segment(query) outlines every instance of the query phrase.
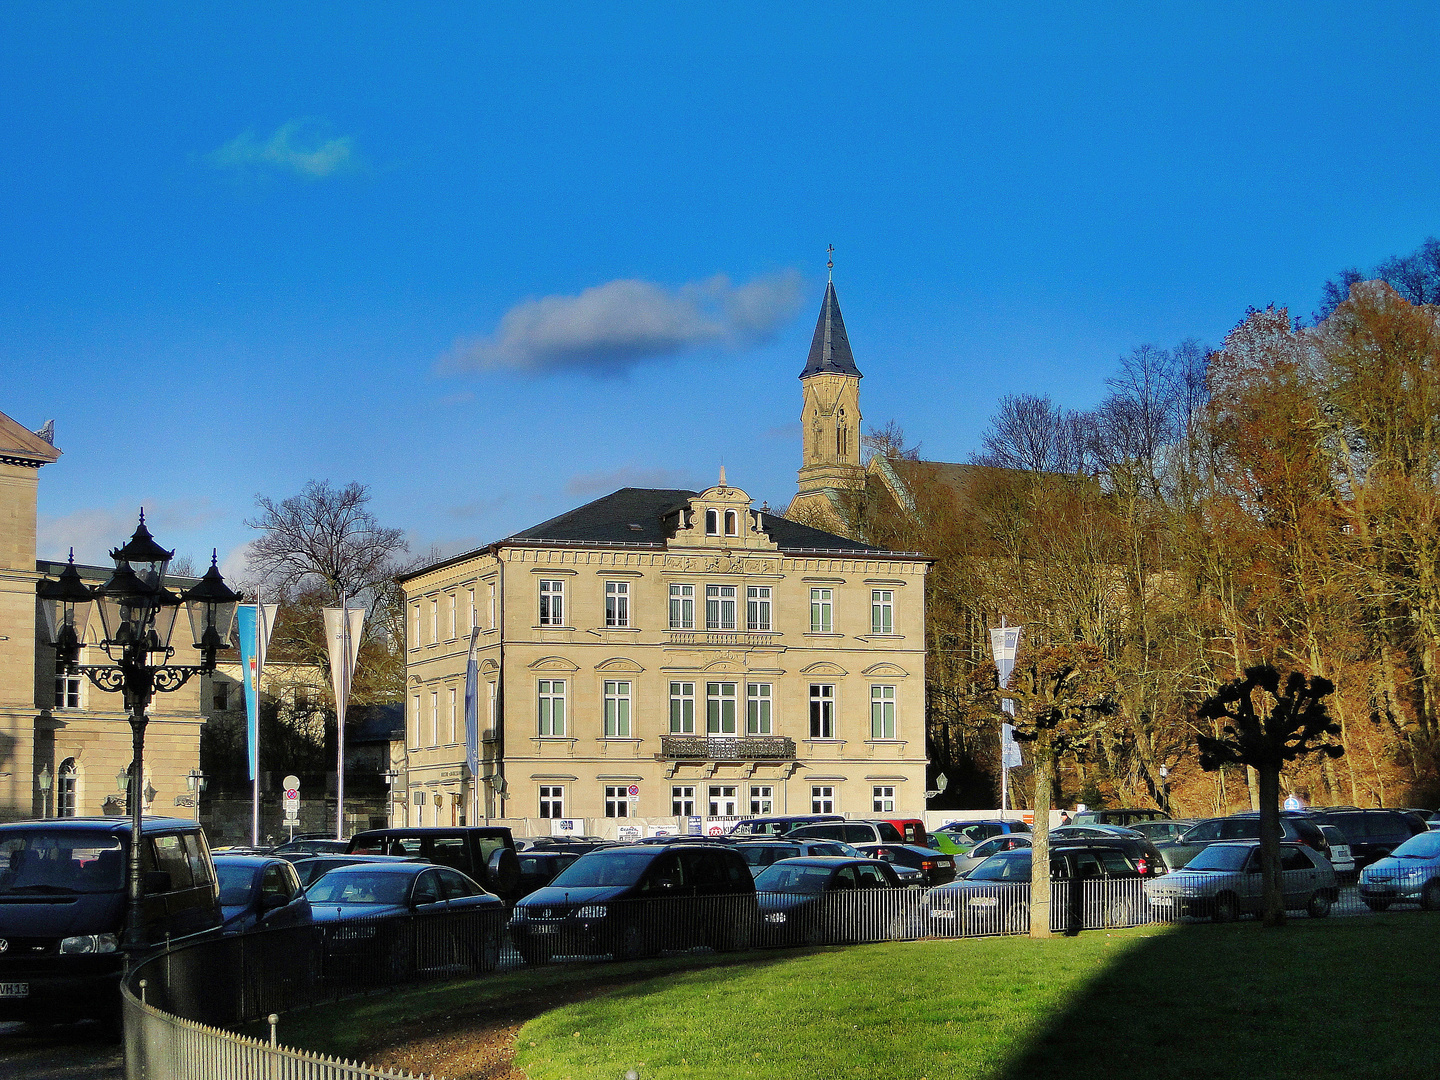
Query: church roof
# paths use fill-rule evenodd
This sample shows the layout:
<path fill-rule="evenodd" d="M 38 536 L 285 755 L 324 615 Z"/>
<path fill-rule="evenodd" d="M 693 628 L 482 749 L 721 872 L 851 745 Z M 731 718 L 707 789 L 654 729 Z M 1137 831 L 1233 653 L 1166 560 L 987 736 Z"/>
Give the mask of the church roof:
<path fill-rule="evenodd" d="M 56 462 L 61 452 L 38 434 L 28 430 L 5 414 L 0 413 L 0 458 L 35 466 Z"/>
<path fill-rule="evenodd" d="M 805 368 L 799 376 L 803 379 L 817 374 L 830 373 L 862 377 L 856 366 L 832 281 L 827 286 Z"/>

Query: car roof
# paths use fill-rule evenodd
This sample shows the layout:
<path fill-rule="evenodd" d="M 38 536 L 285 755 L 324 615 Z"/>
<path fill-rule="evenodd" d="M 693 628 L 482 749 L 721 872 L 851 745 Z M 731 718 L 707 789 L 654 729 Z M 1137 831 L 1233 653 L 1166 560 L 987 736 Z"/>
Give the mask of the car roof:
<path fill-rule="evenodd" d="M 370 862 L 362 863 L 353 863 L 337 866 L 328 873 L 335 874 L 350 872 L 374 872 L 404 874 L 415 874 L 421 871 L 435 867 L 434 863 L 403 861 L 375 863 Z"/>
<path fill-rule="evenodd" d="M 783 860 L 770 865 L 810 865 L 834 868 L 847 865 L 888 865 L 878 860 L 858 858 L 851 856 L 804 856 L 793 859 Z"/>
<path fill-rule="evenodd" d="M 131 818 L 119 816 L 95 816 L 37 819 L 16 821 L 0 824 L 0 830 L 11 831 L 39 828 L 58 831 L 93 831 L 97 829 L 106 830 L 119 834 L 128 834 L 131 829 Z M 144 817 L 141 823 L 142 834 L 177 829 L 197 831 L 202 828 L 195 819 L 186 819 L 166 817 Z"/>
<path fill-rule="evenodd" d="M 258 869 L 273 863 L 282 863 L 286 865 L 292 865 L 284 858 L 253 854 L 231 854 L 219 853 L 213 856 L 216 865 L 238 866 L 254 868 Z"/>

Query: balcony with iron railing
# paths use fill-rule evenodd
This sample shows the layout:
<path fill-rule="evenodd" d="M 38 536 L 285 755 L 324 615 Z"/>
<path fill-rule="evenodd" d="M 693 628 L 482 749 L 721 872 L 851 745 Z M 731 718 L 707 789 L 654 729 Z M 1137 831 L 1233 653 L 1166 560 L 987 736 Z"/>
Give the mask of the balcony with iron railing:
<path fill-rule="evenodd" d="M 794 740 L 787 737 L 771 736 L 717 736 L 670 735 L 661 737 L 661 752 L 656 755 L 657 760 L 672 761 L 788 761 L 796 758 L 796 746 Z"/>
<path fill-rule="evenodd" d="M 778 635 L 766 632 L 751 632 L 735 630 L 713 631 L 673 631 L 669 632 L 668 641 L 670 645 L 702 646 L 753 647 L 772 647 Z"/>

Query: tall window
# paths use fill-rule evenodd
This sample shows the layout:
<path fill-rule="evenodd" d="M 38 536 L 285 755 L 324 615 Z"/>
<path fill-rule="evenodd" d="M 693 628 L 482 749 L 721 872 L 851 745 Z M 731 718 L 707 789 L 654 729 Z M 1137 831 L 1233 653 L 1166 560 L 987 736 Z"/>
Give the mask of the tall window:
<path fill-rule="evenodd" d="M 566 684 L 564 680 L 540 680 L 538 684 L 538 699 L 539 735 L 543 737 L 550 736 L 564 736 L 566 732 Z"/>
<path fill-rule="evenodd" d="M 811 787 L 812 807 L 812 814 L 833 814 L 835 810 L 834 788 L 830 785 L 817 785 Z"/>
<path fill-rule="evenodd" d="M 771 587 L 752 586 L 747 588 L 747 629 L 753 632 L 768 632 L 772 629 L 771 614 Z"/>
<path fill-rule="evenodd" d="M 669 729 L 672 734 L 695 734 L 695 684 L 691 682 L 674 681 L 670 683 L 670 724 Z"/>
<path fill-rule="evenodd" d="M 58 709 L 77 709 L 81 707 L 81 684 L 82 676 L 78 674 L 67 674 L 64 669 L 64 665 L 57 660 L 55 683 L 55 697 L 54 706 Z"/>
<path fill-rule="evenodd" d="M 829 588 L 811 588 L 811 633 L 833 633 L 833 590 Z"/>
<path fill-rule="evenodd" d="M 771 815 L 774 811 L 774 790 L 772 785 L 752 785 L 749 790 L 749 814 L 754 815 Z"/>
<path fill-rule="evenodd" d="M 706 535 L 719 535 L 720 531 L 719 524 L 719 512 L 714 509 L 709 509 L 705 511 L 706 531 Z"/>
<path fill-rule="evenodd" d="M 732 630 L 736 629 L 737 587 L 732 585 L 707 585 L 705 589 L 706 603 L 706 629 L 711 630 Z"/>
<path fill-rule="evenodd" d="M 894 622 L 893 617 L 894 591 L 877 589 L 872 591 L 872 634 L 879 634 L 888 635 L 893 633 Z"/>
<path fill-rule="evenodd" d="M 871 690 L 872 705 L 871 728 L 871 739 L 896 739 L 895 689 L 893 685 L 872 685 Z"/>
<path fill-rule="evenodd" d="M 557 785 L 552 786 L 543 785 L 539 786 L 539 816 L 543 819 L 558 819 L 564 817 L 564 787 Z"/>
<path fill-rule="evenodd" d="M 410 734 L 410 749 L 418 749 L 421 744 L 421 696 L 417 694 L 412 697 L 411 715 L 409 724 Z"/>
<path fill-rule="evenodd" d="M 612 582 L 605 583 L 605 622 L 607 627 L 630 627 L 628 582 Z"/>
<path fill-rule="evenodd" d="M 893 813 L 895 809 L 894 785 L 877 785 L 872 788 L 873 811 L 879 813 Z"/>
<path fill-rule="evenodd" d="M 725 535 L 730 536 L 739 536 L 739 531 L 738 523 L 739 519 L 738 512 L 732 509 L 725 511 Z"/>
<path fill-rule="evenodd" d="M 708 808 L 710 817 L 736 817 L 738 812 L 737 787 L 733 785 L 715 785 L 708 788 Z"/>
<path fill-rule="evenodd" d="M 492 630 L 496 628 L 497 611 L 496 594 L 496 584 L 492 582 L 488 584 L 488 628 Z"/>
<path fill-rule="evenodd" d="M 671 629 L 688 630 L 694 628 L 694 586 L 690 584 L 671 584 L 669 588 L 669 620 Z"/>
<path fill-rule="evenodd" d="M 736 729 L 737 684 L 733 682 L 708 682 L 707 687 L 707 733 L 711 735 L 735 735 Z"/>
<path fill-rule="evenodd" d="M 629 816 L 628 788 L 625 784 L 624 785 L 605 786 L 604 790 L 605 794 L 605 818 L 623 818 Z"/>
<path fill-rule="evenodd" d="M 229 683 L 218 681 L 212 681 L 211 687 L 212 691 L 212 708 L 216 711 L 227 711 L 229 707 Z"/>
<path fill-rule="evenodd" d="M 672 815 L 677 816 L 694 816 L 696 804 L 695 786 L 672 786 Z"/>
<path fill-rule="evenodd" d="M 810 738 L 834 739 L 834 686 L 830 684 L 810 684 Z"/>
<path fill-rule="evenodd" d="M 430 695 L 430 738 L 429 745 L 433 747 L 439 745 L 440 730 L 439 711 L 439 691 L 432 691 Z"/>
<path fill-rule="evenodd" d="M 56 775 L 55 790 L 55 816 L 63 818 L 76 816 L 77 782 L 77 768 L 74 758 L 67 758 L 61 765 Z"/>
<path fill-rule="evenodd" d="M 430 603 L 430 616 L 431 644 L 440 641 L 439 608 L 438 598 L 431 598 Z"/>
<path fill-rule="evenodd" d="M 418 648 L 420 644 L 420 605 L 417 603 L 411 606 L 411 618 L 410 620 L 411 638 L 410 642 L 411 648 Z"/>
<path fill-rule="evenodd" d="M 768 735 L 772 733 L 772 683 L 752 683 L 747 685 L 747 719 L 746 730 L 748 735 Z"/>
<path fill-rule="evenodd" d="M 477 621 L 476 594 L 474 588 L 470 588 L 467 594 L 468 620 L 466 629 L 467 635 L 471 631 L 478 625 Z"/>
<path fill-rule="evenodd" d="M 458 719 L 457 712 L 457 689 L 452 687 L 448 692 L 448 744 L 457 744 Z"/>
<path fill-rule="evenodd" d="M 449 640 L 455 640 L 458 636 L 458 596 L 455 594 L 448 594 L 449 622 Z"/>
<path fill-rule="evenodd" d="M 631 733 L 631 689 L 632 685 L 630 681 L 605 681 L 604 686 L 604 732 L 606 737 L 629 738 Z"/>
<path fill-rule="evenodd" d="M 564 580 L 539 580 L 539 624 L 543 626 L 550 625 L 557 626 L 564 625 Z"/>

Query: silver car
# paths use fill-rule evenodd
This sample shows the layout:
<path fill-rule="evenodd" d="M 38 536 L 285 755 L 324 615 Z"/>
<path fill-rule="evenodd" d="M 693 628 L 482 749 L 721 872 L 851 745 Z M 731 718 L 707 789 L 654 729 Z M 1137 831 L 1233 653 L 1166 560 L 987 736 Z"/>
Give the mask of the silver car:
<path fill-rule="evenodd" d="M 1232 921 L 1245 913 L 1260 913 L 1263 904 L 1259 841 L 1232 841 L 1209 844 L 1182 869 L 1146 883 L 1145 891 L 1152 913 L 1160 920 L 1185 916 L 1211 917 L 1217 922 Z M 1280 845 L 1284 903 L 1286 910 L 1304 910 L 1313 918 L 1325 917 L 1339 894 L 1334 870 L 1325 857 L 1300 844 L 1284 843 Z"/>
<path fill-rule="evenodd" d="M 1027 833 L 1010 833 L 994 836 L 976 845 L 965 854 L 957 854 L 953 856 L 957 878 L 964 877 L 994 854 L 1019 848 L 1028 848 L 1032 846 L 1032 837 Z"/>
<path fill-rule="evenodd" d="M 1440 832 L 1429 831 L 1411 837 L 1390 854 L 1360 871 L 1359 890 L 1362 900 L 1373 910 L 1380 911 L 1395 903 L 1418 903 L 1427 910 L 1440 910 Z"/>

